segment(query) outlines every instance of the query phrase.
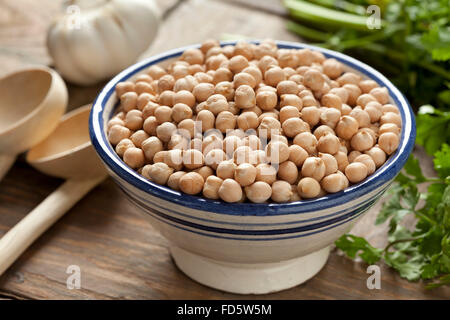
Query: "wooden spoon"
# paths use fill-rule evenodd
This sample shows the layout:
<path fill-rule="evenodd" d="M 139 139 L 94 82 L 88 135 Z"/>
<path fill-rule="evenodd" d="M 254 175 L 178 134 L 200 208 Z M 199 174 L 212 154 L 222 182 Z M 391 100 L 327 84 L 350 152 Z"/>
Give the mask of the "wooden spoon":
<path fill-rule="evenodd" d="M 14 162 L 17 155 L 35 145 L 47 137 L 55 128 L 66 109 L 68 97 L 67 90 L 64 82 L 58 74 L 52 69 L 43 66 L 41 67 L 33 67 L 21 70 L 8 75 L 0 79 L 0 181 Z"/>
<path fill-rule="evenodd" d="M 0 275 L 42 234 L 93 188 L 106 178 L 107 174 L 90 141 L 88 129 L 88 119 L 91 106 L 87 105 L 66 114 L 61 120 L 58 126 L 49 137 L 31 149 L 27 155 L 27 162 L 40 171 L 50 175 L 68 179 L 56 190 L 0 239 Z"/>

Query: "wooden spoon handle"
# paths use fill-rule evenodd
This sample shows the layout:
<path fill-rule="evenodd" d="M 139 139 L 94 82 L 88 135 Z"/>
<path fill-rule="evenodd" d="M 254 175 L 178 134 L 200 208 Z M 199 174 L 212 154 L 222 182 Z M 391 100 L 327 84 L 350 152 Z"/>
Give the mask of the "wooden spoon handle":
<path fill-rule="evenodd" d="M 0 277 L 12 264 L 31 244 L 81 199 L 94 187 L 104 180 L 105 176 L 99 177 L 87 180 L 69 180 L 64 183 L 10 230 L 0 239 Z"/>
<path fill-rule="evenodd" d="M 0 182 L 15 162 L 17 156 L 16 155 L 12 155 L 0 154 Z"/>

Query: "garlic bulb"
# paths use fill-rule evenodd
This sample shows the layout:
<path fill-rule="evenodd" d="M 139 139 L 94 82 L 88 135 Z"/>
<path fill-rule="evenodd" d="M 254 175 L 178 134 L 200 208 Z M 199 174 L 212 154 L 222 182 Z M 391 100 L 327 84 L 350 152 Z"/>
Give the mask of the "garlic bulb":
<path fill-rule="evenodd" d="M 47 44 L 49 52 L 53 59 L 56 67 L 63 77 L 74 83 L 82 85 L 89 85 L 110 78 L 136 61 L 139 56 L 146 50 L 156 35 L 159 23 L 159 13 L 155 4 L 154 0 L 73 0 L 67 2 L 67 11 L 65 15 L 57 19 L 49 28 L 47 38 Z"/>

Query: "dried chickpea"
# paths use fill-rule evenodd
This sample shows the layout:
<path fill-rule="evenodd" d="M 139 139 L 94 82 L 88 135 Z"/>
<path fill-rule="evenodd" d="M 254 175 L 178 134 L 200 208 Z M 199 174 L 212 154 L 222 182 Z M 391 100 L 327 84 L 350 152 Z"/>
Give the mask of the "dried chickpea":
<path fill-rule="evenodd" d="M 357 183 L 365 179 L 367 176 L 368 171 L 366 165 L 360 162 L 352 162 L 347 166 L 345 170 L 345 174 L 349 181 L 353 183 Z"/>
<path fill-rule="evenodd" d="M 156 118 L 158 124 L 162 124 L 166 122 L 171 122 L 172 120 L 172 112 L 173 112 L 172 108 L 171 108 L 167 106 L 161 106 L 157 108 L 154 113 L 154 117 Z M 127 116 L 129 114 L 128 112 Z"/>
<path fill-rule="evenodd" d="M 257 181 L 248 186 L 244 188 L 246 196 L 251 202 L 256 203 L 263 203 L 269 199 L 271 197 L 272 193 L 272 189 L 270 185 L 262 181 Z"/>
<path fill-rule="evenodd" d="M 368 93 L 373 89 L 379 86 L 378 85 L 374 80 L 369 79 L 367 80 L 360 81 L 358 85 L 362 92 L 363 93 Z"/>
<path fill-rule="evenodd" d="M 343 65 L 335 59 L 331 58 L 330 59 L 326 59 L 323 63 L 323 71 L 329 78 L 334 79 L 338 78 L 343 72 Z"/>
<path fill-rule="evenodd" d="M 286 136 L 291 138 L 294 137 L 300 133 L 305 132 L 310 132 L 310 127 L 308 123 L 297 117 L 298 118 L 290 118 L 286 120 L 282 123 L 282 126 L 283 132 Z M 281 111 L 280 113 L 280 118 L 281 116 Z"/>
<path fill-rule="evenodd" d="M 150 116 L 146 118 L 143 124 L 143 130 L 148 134 L 152 136 L 156 135 L 156 129 L 158 125 L 158 122 L 155 116 Z"/>
<path fill-rule="evenodd" d="M 165 105 L 170 107 L 173 106 L 174 102 L 174 100 L 175 92 L 166 90 L 159 95 L 158 102 L 161 105 Z"/>
<path fill-rule="evenodd" d="M 320 194 L 321 188 L 321 187 L 318 181 L 312 178 L 308 177 L 303 177 L 299 182 L 297 188 L 299 195 L 303 198 L 312 198 L 316 197 Z"/>
<path fill-rule="evenodd" d="M 143 141 L 147 139 L 150 136 L 143 130 L 139 130 L 132 134 L 130 138 L 136 147 L 140 148 Z"/>
<path fill-rule="evenodd" d="M 319 109 L 315 106 L 310 106 L 306 107 L 303 107 L 301 111 L 301 116 L 300 114 L 301 119 L 308 123 L 311 128 L 318 124 L 320 120 L 320 115 L 321 113 Z"/>
<path fill-rule="evenodd" d="M 209 176 L 210 176 L 214 174 L 213 169 L 211 167 L 207 166 L 203 166 L 203 167 L 196 169 L 193 171 L 201 175 L 205 181 Z"/>
<path fill-rule="evenodd" d="M 282 180 L 286 181 L 290 184 L 294 184 L 297 180 L 298 176 L 298 170 L 296 165 L 294 162 L 287 160 L 280 164 L 278 170 L 278 178 Z"/>
<path fill-rule="evenodd" d="M 112 126 L 108 133 L 108 139 L 112 145 L 117 145 L 121 140 L 129 138 L 131 135 L 131 130 L 126 127 L 119 125 L 116 125 Z"/>
<path fill-rule="evenodd" d="M 178 103 L 182 103 L 187 105 L 192 108 L 195 106 L 196 100 L 196 99 L 193 93 L 189 91 L 185 90 L 181 90 L 177 92 L 176 92 L 174 96 L 173 105 L 177 104 Z"/>
<path fill-rule="evenodd" d="M 296 166 L 300 167 L 304 162 L 308 156 L 308 154 L 306 150 L 299 146 L 295 144 L 294 144 L 290 146 L 289 147 L 289 156 L 288 160 L 293 162 Z"/>
<path fill-rule="evenodd" d="M 194 149 L 189 149 L 184 151 L 182 157 L 182 161 L 184 165 L 186 168 L 191 170 L 196 169 L 203 166 L 204 164 L 204 157 L 201 151 Z"/>
<path fill-rule="evenodd" d="M 138 95 L 136 92 L 132 91 L 128 92 L 126 92 L 120 96 L 121 105 L 124 111 L 127 112 L 137 108 L 137 105 Z"/>
<path fill-rule="evenodd" d="M 287 182 L 286 181 L 278 180 L 273 183 L 271 187 L 272 187 L 272 192 L 271 199 L 276 202 L 281 203 L 283 203 L 291 201 L 291 199 L 293 192 L 291 185 Z M 295 193 L 297 193 L 297 190 L 295 190 Z"/>
<path fill-rule="evenodd" d="M 317 146 L 317 140 L 315 136 L 309 132 L 302 132 L 295 136 L 293 142 L 294 144 L 298 145 L 304 149 L 309 153 L 307 154 L 315 154 L 317 150 L 316 148 Z"/>
<path fill-rule="evenodd" d="M 122 139 L 116 146 L 115 150 L 117 154 L 121 157 L 123 157 L 124 154 L 127 149 L 130 148 L 135 147 L 134 143 L 129 139 Z"/>
<path fill-rule="evenodd" d="M 285 106 L 292 106 L 296 107 L 299 111 L 301 111 L 303 106 L 303 103 L 300 97 L 295 94 L 284 94 L 280 96 L 280 108 L 284 107 Z"/>
<path fill-rule="evenodd" d="M 151 65 L 147 70 L 147 74 L 153 78 L 155 80 L 157 80 L 167 73 L 164 69 L 157 65 Z"/>
<path fill-rule="evenodd" d="M 389 132 L 393 133 L 397 135 L 400 133 L 400 129 L 396 124 L 392 123 L 385 123 L 379 127 L 379 131 L 378 132 L 380 135 L 384 133 Z"/>
<path fill-rule="evenodd" d="M 321 112 L 320 117 L 320 123 L 328 126 L 334 129 L 339 121 L 341 116 L 341 112 L 337 109 L 331 108 L 326 108 Z"/>
<path fill-rule="evenodd" d="M 163 151 L 156 152 L 153 158 L 153 163 L 164 162 L 164 160 L 168 152 L 168 151 L 163 150 Z"/>
<path fill-rule="evenodd" d="M 187 105 L 183 103 L 176 103 L 172 108 L 172 119 L 177 123 L 178 123 L 185 119 L 189 119 L 192 118 L 192 113 L 193 115 L 192 109 Z"/>
<path fill-rule="evenodd" d="M 175 82 L 175 78 L 171 75 L 168 74 L 163 76 L 158 80 L 158 92 L 161 93 L 164 91 L 168 90 L 172 90 L 174 86 Z"/>
<path fill-rule="evenodd" d="M 362 154 L 355 158 L 353 162 L 360 162 L 364 164 L 367 168 L 367 174 L 370 175 L 375 172 L 376 168 L 375 162 L 374 162 L 370 156 L 366 154 Z"/>
<path fill-rule="evenodd" d="M 304 162 L 302 166 L 301 173 L 303 177 L 309 177 L 313 178 L 318 181 L 319 181 L 324 177 L 326 169 L 324 161 L 321 158 L 317 157 L 308 157 Z"/>
<path fill-rule="evenodd" d="M 233 80 L 233 74 L 229 69 L 224 67 L 220 67 L 214 72 L 212 84 L 217 84 L 221 82 L 229 82 Z"/>
<path fill-rule="evenodd" d="M 333 174 L 328 175 L 323 178 L 321 182 L 321 186 L 326 192 L 331 193 L 335 193 L 340 191 L 344 189 L 344 179 L 341 174 L 335 173 L 331 173 Z"/>
<path fill-rule="evenodd" d="M 392 123 L 396 125 L 400 128 L 402 124 L 400 115 L 393 112 L 385 112 L 380 118 L 380 125 L 383 125 L 388 123 Z"/>
<path fill-rule="evenodd" d="M 334 108 L 340 110 L 341 110 L 342 106 L 342 101 L 340 97 L 336 94 L 330 93 L 326 93 L 328 94 L 324 94 L 321 98 L 321 104 L 326 107 L 330 108 Z"/>
<path fill-rule="evenodd" d="M 234 129 L 236 126 L 236 121 L 237 123 L 236 116 L 234 115 L 228 111 L 222 111 L 217 115 L 215 123 L 215 127 L 223 133 L 225 133 L 230 129 Z"/>
<path fill-rule="evenodd" d="M 250 65 L 249 64 L 247 58 L 241 55 L 236 55 L 229 60 L 229 70 L 235 74 L 240 72 Z"/>
<path fill-rule="evenodd" d="M 210 49 L 214 47 L 219 47 L 220 45 L 220 44 L 217 40 L 213 39 L 209 39 L 205 41 L 204 41 L 201 46 L 200 49 L 202 52 L 202 53 L 206 54 L 208 51 Z"/>
<path fill-rule="evenodd" d="M 194 87 L 193 92 L 192 92 L 197 102 L 202 102 L 207 100 L 210 96 L 214 94 L 214 85 L 211 83 L 199 83 Z"/>
<path fill-rule="evenodd" d="M 277 94 L 275 92 L 269 91 L 261 91 L 256 94 L 256 104 L 261 110 L 268 111 L 272 110 L 276 107 L 278 100 Z"/>
<path fill-rule="evenodd" d="M 377 88 L 373 88 L 369 93 L 374 97 L 383 105 L 389 103 L 389 94 L 387 88 L 383 87 L 375 87 Z"/>
<path fill-rule="evenodd" d="M 304 84 L 309 88 L 313 90 L 318 90 L 322 89 L 323 86 L 325 81 L 323 77 L 321 72 L 318 71 L 311 68 L 305 72 L 304 77 Z"/>
<path fill-rule="evenodd" d="M 202 176 L 198 173 L 194 172 L 188 172 L 179 179 L 179 187 L 182 192 L 193 195 L 200 193 L 203 189 L 204 184 L 204 180 Z"/>
<path fill-rule="evenodd" d="M 184 136 L 178 133 L 174 133 L 171 137 L 167 145 L 167 148 L 171 150 L 174 149 L 179 149 L 184 150 L 188 149 L 189 143 L 188 139 Z"/>
<path fill-rule="evenodd" d="M 376 101 L 371 101 L 373 102 L 369 102 L 364 108 L 364 112 L 365 110 L 369 115 L 371 123 L 378 122 L 383 114 L 382 109 L 382 107 L 380 103 Z"/>
<path fill-rule="evenodd" d="M 280 67 L 276 66 L 271 67 L 265 71 L 264 76 L 264 81 L 267 85 L 275 87 L 282 81 L 286 79 L 284 72 Z"/>
<path fill-rule="evenodd" d="M 251 87 L 251 88 L 255 88 L 257 83 L 253 76 L 251 74 L 243 72 L 237 74 L 235 74 L 233 78 L 234 87 L 237 88 L 242 85 L 247 85 Z"/>
<path fill-rule="evenodd" d="M 351 106 L 355 106 L 356 104 L 356 100 L 361 94 L 361 90 L 357 85 L 348 83 L 348 84 L 343 85 L 342 88 L 343 88 L 347 91 L 348 95 L 347 101 L 346 103 Z"/>
<path fill-rule="evenodd" d="M 339 151 L 340 143 L 338 137 L 333 134 L 327 133 L 320 137 L 318 141 L 317 148 L 318 151 L 324 153 L 334 154 L 338 152 Z"/>
<path fill-rule="evenodd" d="M 235 163 L 231 160 L 226 160 L 219 163 L 216 169 L 216 173 L 219 178 L 224 179 L 229 179 L 227 178 L 233 179 L 234 177 L 234 173 L 237 167 Z"/>
<path fill-rule="evenodd" d="M 341 138 L 348 140 L 350 139 L 358 132 L 359 124 L 357 120 L 351 116 L 342 116 L 336 126 L 336 134 Z"/>
<path fill-rule="evenodd" d="M 216 115 L 223 111 L 227 111 L 229 106 L 227 100 L 223 95 L 219 94 L 214 94 L 207 99 L 205 108 L 210 111 L 215 115 Z"/>
<path fill-rule="evenodd" d="M 251 108 L 251 107 L 255 106 L 256 102 L 255 93 L 252 87 L 251 87 L 247 85 L 241 85 L 235 90 L 235 94 L 234 97 L 236 106 L 241 109 Z"/>
<path fill-rule="evenodd" d="M 358 122 L 359 128 L 361 128 L 369 126 L 371 122 L 369 114 L 364 110 L 360 108 L 356 107 L 351 111 L 350 116 L 352 117 Z"/>
<path fill-rule="evenodd" d="M 207 178 L 203 187 L 203 191 L 202 193 L 204 197 L 211 199 L 220 199 L 219 194 L 218 192 L 220 187 L 224 180 L 216 176 L 211 175 Z"/>
<path fill-rule="evenodd" d="M 225 153 L 231 157 L 234 153 L 237 148 L 243 145 L 243 142 L 241 138 L 237 136 L 233 135 L 229 136 L 227 136 L 223 141 L 222 148 L 225 152 Z"/>
<path fill-rule="evenodd" d="M 281 163 L 287 160 L 288 160 L 290 151 L 288 145 L 283 142 L 279 141 L 272 141 L 266 146 L 265 151 L 268 159 L 272 164 L 276 164 Z"/>
<path fill-rule="evenodd" d="M 278 83 L 276 87 L 277 88 L 277 92 L 279 96 L 286 94 L 292 94 L 296 95 L 299 91 L 298 85 L 294 81 L 288 80 L 283 80 Z"/>
<path fill-rule="evenodd" d="M 346 104 L 348 99 L 349 95 L 348 91 L 344 88 L 340 87 L 338 87 L 330 89 L 329 93 L 332 94 L 334 94 L 340 97 L 342 105 L 343 104 Z M 341 108 L 342 110 L 342 107 Z"/>
<path fill-rule="evenodd" d="M 258 128 L 258 132 L 260 137 L 270 139 L 272 135 L 273 134 L 277 134 L 280 132 L 281 126 L 280 122 L 276 119 L 272 117 L 263 117 Z"/>
<path fill-rule="evenodd" d="M 164 185 L 166 184 L 170 176 L 173 172 L 173 168 L 171 168 L 166 164 L 163 162 L 157 162 L 152 165 L 148 172 L 149 177 L 150 176 L 151 180 L 159 184 Z"/>
<path fill-rule="evenodd" d="M 223 201 L 231 203 L 240 201 L 242 199 L 243 193 L 242 189 L 238 182 L 232 179 L 225 179 L 222 183 L 220 187 L 218 192 L 219 196 Z"/>
<path fill-rule="evenodd" d="M 292 106 L 285 106 L 280 109 L 279 118 L 282 125 L 284 121 L 290 118 L 299 118 L 299 111 L 296 107 Z"/>
<path fill-rule="evenodd" d="M 399 137 L 398 135 L 391 132 L 385 132 L 380 135 L 378 140 L 378 144 L 381 149 L 387 154 L 389 155 L 391 154 L 398 148 L 399 144 Z"/>
<path fill-rule="evenodd" d="M 261 163 L 256 166 L 256 176 L 255 180 L 258 181 L 262 181 L 268 183 L 269 185 L 273 185 L 271 184 L 276 181 L 277 175 L 277 169 L 273 166 L 269 164 L 265 163 Z"/>
<path fill-rule="evenodd" d="M 180 178 L 186 174 L 186 172 L 184 171 L 179 171 L 172 173 L 169 177 L 167 181 L 167 186 L 174 190 L 180 190 L 179 182 Z"/>
<path fill-rule="evenodd" d="M 213 149 L 206 154 L 204 160 L 205 164 L 215 170 L 216 170 L 219 163 L 227 159 L 226 153 L 221 149 Z"/>
<path fill-rule="evenodd" d="M 156 134 L 159 139 L 163 142 L 169 142 L 170 139 L 172 135 L 177 129 L 177 128 L 174 123 L 168 122 L 167 122 L 160 124 L 156 129 Z"/>
<path fill-rule="evenodd" d="M 202 132 L 204 132 L 206 131 L 214 128 L 215 120 L 214 114 L 211 111 L 207 110 L 203 110 L 199 112 L 196 117 L 196 121 L 200 121 L 202 126 Z"/>
<path fill-rule="evenodd" d="M 338 168 L 338 170 L 344 172 L 345 170 L 345 169 L 349 163 L 349 160 L 346 153 L 340 151 L 333 155 L 335 158 L 337 162 Z"/>
<path fill-rule="evenodd" d="M 251 129 L 255 129 L 258 127 L 259 123 L 257 114 L 254 112 L 245 112 L 240 114 L 237 118 L 237 122 L 238 128 L 239 128 L 245 131 Z"/>
<path fill-rule="evenodd" d="M 115 90 L 117 97 L 121 98 L 121 96 L 127 92 L 131 92 L 134 91 L 135 85 L 134 83 L 129 81 L 124 81 L 126 82 L 120 82 L 116 85 Z"/>
<path fill-rule="evenodd" d="M 183 60 L 187 62 L 192 65 L 195 64 L 202 64 L 204 60 L 204 56 L 202 51 L 200 49 L 190 48 L 184 51 L 181 57 L 181 60 Z"/>
<path fill-rule="evenodd" d="M 255 86 L 260 83 L 261 83 L 262 79 L 262 73 L 258 67 L 249 65 L 251 66 L 249 66 L 242 70 L 243 73 L 247 73 L 249 74 L 254 78 L 255 82 Z"/>
<path fill-rule="evenodd" d="M 333 155 L 326 153 L 319 153 L 319 158 L 321 158 L 325 165 L 325 176 L 327 176 L 338 171 L 338 163 L 336 159 Z"/>
<path fill-rule="evenodd" d="M 351 146 L 354 150 L 361 151 L 361 152 L 369 149 L 373 147 L 374 143 L 374 140 L 372 136 L 369 132 L 365 131 L 358 131 L 351 139 Z"/>
<path fill-rule="evenodd" d="M 351 151 L 348 155 L 348 160 L 351 164 L 353 162 L 356 157 L 362 154 L 360 151 L 355 150 Z"/>

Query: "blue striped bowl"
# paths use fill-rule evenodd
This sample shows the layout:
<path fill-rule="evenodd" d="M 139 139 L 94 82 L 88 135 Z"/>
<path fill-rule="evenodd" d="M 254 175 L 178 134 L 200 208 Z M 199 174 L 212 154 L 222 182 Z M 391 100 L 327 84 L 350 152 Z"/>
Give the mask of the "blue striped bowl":
<path fill-rule="evenodd" d="M 116 83 L 134 78 L 154 63 L 163 65 L 181 55 L 184 50 L 197 45 L 176 49 L 151 57 L 128 68 L 112 79 L 99 94 L 92 108 L 89 124 L 92 143 L 111 176 L 132 202 L 142 209 L 151 222 L 171 243 L 171 251 L 177 265 L 192 278 L 207 285 L 227 291 L 239 293 L 263 293 L 281 290 L 298 284 L 310 278 L 322 268 L 327 259 L 330 245 L 345 232 L 379 199 L 406 162 L 414 144 L 415 136 L 415 122 L 413 113 L 406 99 L 390 81 L 377 71 L 363 63 L 343 54 L 329 50 L 298 43 L 277 41 L 279 48 L 309 48 L 320 51 L 328 58 L 334 58 L 342 62 L 346 68 L 360 74 L 365 78 L 375 80 L 379 85 L 388 88 L 392 102 L 399 107 L 403 124 L 399 148 L 373 175 L 341 192 L 316 199 L 283 204 L 257 204 L 243 203 L 231 204 L 184 194 L 149 181 L 127 166 L 118 156 L 108 141 L 106 133 L 106 123 L 112 116 L 118 104 L 114 90 Z M 231 40 L 221 45 L 235 44 Z"/>

